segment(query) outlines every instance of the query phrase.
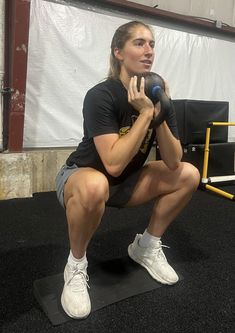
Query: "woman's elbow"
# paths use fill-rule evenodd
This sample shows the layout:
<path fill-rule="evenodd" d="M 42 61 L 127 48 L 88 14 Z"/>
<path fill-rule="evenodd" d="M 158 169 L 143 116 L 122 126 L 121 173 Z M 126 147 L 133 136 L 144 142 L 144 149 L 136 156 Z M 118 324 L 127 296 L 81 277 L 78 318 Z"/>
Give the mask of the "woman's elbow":
<path fill-rule="evenodd" d="M 122 168 L 118 165 L 108 165 L 110 166 L 106 166 L 106 171 L 109 172 L 107 173 L 113 177 L 115 177 L 115 178 L 120 176 L 122 174 L 123 170 L 123 168 Z"/>
<path fill-rule="evenodd" d="M 180 164 L 181 164 L 181 160 L 179 159 L 178 159 L 174 161 L 169 161 L 165 162 L 165 163 L 170 170 L 173 171 L 174 171 L 179 168 Z"/>

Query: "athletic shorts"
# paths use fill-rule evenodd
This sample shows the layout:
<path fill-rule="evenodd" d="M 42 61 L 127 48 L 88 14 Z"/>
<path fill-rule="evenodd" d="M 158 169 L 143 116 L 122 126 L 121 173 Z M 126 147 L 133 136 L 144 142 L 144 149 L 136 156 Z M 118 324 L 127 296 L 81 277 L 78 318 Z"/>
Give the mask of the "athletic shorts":
<path fill-rule="evenodd" d="M 123 182 L 117 185 L 113 186 L 109 186 L 109 198 L 107 202 L 106 201 L 106 206 L 121 208 L 125 206 L 128 202 L 133 192 L 135 186 L 141 173 L 142 169 L 135 172 L 130 176 Z M 64 187 L 70 175 L 77 171 L 80 168 L 75 164 L 68 167 L 65 163 L 62 167 L 57 174 L 55 182 L 57 198 L 62 207 L 65 208 L 64 203 Z"/>

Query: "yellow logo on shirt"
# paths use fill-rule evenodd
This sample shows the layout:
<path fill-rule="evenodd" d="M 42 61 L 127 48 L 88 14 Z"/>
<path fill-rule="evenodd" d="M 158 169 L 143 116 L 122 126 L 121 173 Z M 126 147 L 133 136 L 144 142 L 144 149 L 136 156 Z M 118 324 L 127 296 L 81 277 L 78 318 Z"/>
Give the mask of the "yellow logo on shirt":
<path fill-rule="evenodd" d="M 140 150 L 143 154 L 145 154 L 148 148 L 148 146 L 150 139 L 152 135 L 153 130 L 151 129 L 149 129 L 141 145 Z M 120 128 L 119 133 L 120 137 L 125 135 L 130 131 L 131 127 L 132 126 L 128 126 Z"/>
<path fill-rule="evenodd" d="M 124 136 L 125 135 L 129 132 L 131 127 L 129 126 L 124 127 L 120 128 L 119 132 L 120 136 Z"/>
<path fill-rule="evenodd" d="M 145 154 L 148 148 L 149 142 L 151 138 L 153 130 L 154 129 L 148 129 L 148 131 L 141 145 L 140 150 L 143 154 Z"/>

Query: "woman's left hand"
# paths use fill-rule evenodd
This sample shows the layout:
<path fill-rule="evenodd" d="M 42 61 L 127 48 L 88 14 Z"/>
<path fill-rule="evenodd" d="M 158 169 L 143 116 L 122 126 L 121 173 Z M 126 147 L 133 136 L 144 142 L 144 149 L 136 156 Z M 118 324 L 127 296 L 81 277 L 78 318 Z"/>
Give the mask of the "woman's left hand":
<path fill-rule="evenodd" d="M 156 118 L 161 111 L 161 106 L 160 101 L 156 103 L 154 107 L 154 118 Z"/>

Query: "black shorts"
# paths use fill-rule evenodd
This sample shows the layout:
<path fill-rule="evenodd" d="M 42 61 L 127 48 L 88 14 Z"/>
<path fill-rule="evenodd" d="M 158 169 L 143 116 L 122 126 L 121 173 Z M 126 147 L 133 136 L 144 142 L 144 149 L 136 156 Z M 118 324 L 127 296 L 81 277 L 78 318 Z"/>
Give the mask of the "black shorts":
<path fill-rule="evenodd" d="M 109 187 L 109 198 L 107 202 L 106 203 L 107 206 L 121 208 L 126 206 L 131 197 L 137 182 L 142 171 L 142 168 L 132 174 L 123 182 L 117 185 Z"/>
<path fill-rule="evenodd" d="M 127 204 L 130 199 L 141 172 L 143 171 L 140 169 L 135 172 L 130 176 L 123 182 L 117 185 L 113 186 L 109 186 L 109 198 L 107 202 L 106 201 L 106 206 L 121 208 Z M 56 177 L 55 184 L 56 182 L 56 189 L 57 197 L 62 207 L 64 208 L 64 187 L 70 175 L 80 169 L 75 164 L 72 166 L 63 165 L 59 171 Z"/>

